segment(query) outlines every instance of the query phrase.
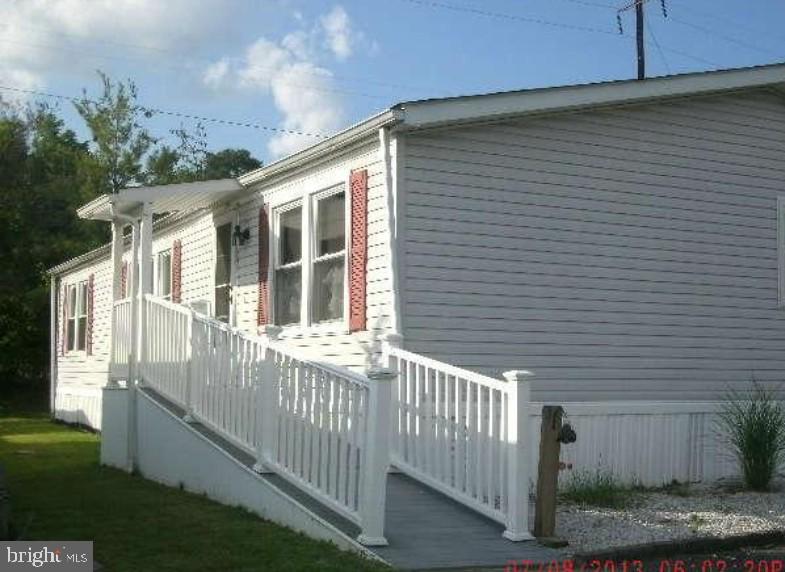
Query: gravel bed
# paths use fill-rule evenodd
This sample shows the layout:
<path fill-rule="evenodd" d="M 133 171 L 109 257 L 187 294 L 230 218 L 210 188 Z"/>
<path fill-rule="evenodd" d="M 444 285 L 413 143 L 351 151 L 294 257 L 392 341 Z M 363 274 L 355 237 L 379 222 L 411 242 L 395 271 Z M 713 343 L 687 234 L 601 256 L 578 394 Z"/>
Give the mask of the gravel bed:
<path fill-rule="evenodd" d="M 686 496 L 678 496 L 661 492 L 642 492 L 630 493 L 630 502 L 623 508 L 607 508 L 560 503 L 557 513 L 557 536 L 570 542 L 564 554 L 597 550 L 604 550 L 617 547 L 697 537 L 723 537 L 785 529 L 785 490 L 767 493 L 737 492 L 706 488 L 691 492 Z"/>

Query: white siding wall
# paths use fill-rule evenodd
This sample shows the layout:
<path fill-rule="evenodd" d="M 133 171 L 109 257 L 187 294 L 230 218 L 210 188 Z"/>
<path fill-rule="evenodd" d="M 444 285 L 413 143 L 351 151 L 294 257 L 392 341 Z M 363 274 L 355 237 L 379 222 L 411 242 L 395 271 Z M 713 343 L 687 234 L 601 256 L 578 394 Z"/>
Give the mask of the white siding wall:
<path fill-rule="evenodd" d="M 403 290 L 405 348 L 496 376 L 506 369 L 525 368 L 535 372 L 534 399 L 560 401 L 653 400 L 712 400 L 731 383 L 747 383 L 753 375 L 760 380 L 782 380 L 785 372 L 785 312 L 777 308 L 776 196 L 785 193 L 785 108 L 781 99 L 763 93 L 706 98 L 412 134 L 407 139 Z"/>
<path fill-rule="evenodd" d="M 235 249 L 236 285 L 234 292 L 238 328 L 255 333 L 257 329 L 258 279 L 258 214 L 263 199 L 275 201 L 301 192 L 304 188 L 315 190 L 331 187 L 336 181 L 347 182 L 351 170 L 364 168 L 369 170 L 369 199 L 368 316 L 369 331 L 349 335 L 348 329 L 330 333 L 285 329 L 281 338 L 317 357 L 359 369 L 367 367 L 377 346 L 372 340 L 388 328 L 390 312 L 390 275 L 388 251 L 387 215 L 381 166 L 379 162 L 378 145 L 375 138 L 333 157 L 329 160 L 277 182 L 260 187 L 250 198 L 238 204 L 224 205 L 209 209 L 154 232 L 152 254 L 171 248 L 174 240 L 182 240 L 182 303 L 207 300 L 214 309 L 215 225 L 234 220 L 235 213 L 239 214 L 240 226 L 251 230 L 251 240 Z M 89 357 L 82 352 L 58 357 L 56 408 L 58 418 L 71 422 L 81 422 L 100 429 L 100 388 L 107 382 L 111 297 L 111 263 L 108 255 L 86 267 L 61 275 L 61 283 L 74 283 L 87 278 L 91 271 L 95 273 L 94 355 Z M 61 289 L 58 293 L 58 325 L 62 318 Z M 130 245 L 126 245 L 124 260 L 130 264 Z M 131 278 L 129 269 L 128 288 L 130 292 Z"/>
<path fill-rule="evenodd" d="M 242 226 L 251 228 L 251 240 L 241 250 L 238 268 L 238 326 L 249 331 L 256 331 L 258 291 L 258 214 L 263 200 L 273 205 L 286 202 L 302 195 L 304 190 L 311 192 L 329 188 L 336 183 L 347 184 L 351 170 L 368 169 L 368 225 L 367 306 L 368 332 L 348 334 L 348 323 L 342 332 L 321 333 L 290 328 L 284 328 L 281 338 L 291 344 L 324 359 L 357 369 L 362 369 L 370 365 L 372 353 L 379 348 L 373 341 L 388 329 L 391 310 L 389 251 L 389 236 L 387 224 L 387 211 L 378 141 L 375 134 L 373 138 L 326 161 L 279 181 L 257 187 L 255 199 L 240 208 Z"/>
<path fill-rule="evenodd" d="M 174 241 L 179 239 L 182 245 L 181 258 L 182 265 L 181 272 L 181 297 L 183 303 L 205 300 L 210 302 L 210 307 L 213 308 L 214 283 L 213 279 L 214 265 L 214 251 L 215 232 L 213 221 L 213 212 L 206 210 L 175 225 L 165 228 L 158 232 L 154 232 L 152 250 L 154 258 L 160 251 L 171 250 Z M 125 257 L 130 258 L 127 252 Z"/>
<path fill-rule="evenodd" d="M 105 258 L 90 267 L 75 270 L 60 277 L 57 302 L 58 343 L 57 348 L 57 390 L 55 402 L 55 417 L 71 423 L 81 423 L 99 429 L 101 424 L 100 414 L 101 388 L 107 383 L 108 369 L 111 293 L 111 267 L 109 259 Z M 88 357 L 84 351 L 61 354 L 62 320 L 63 287 L 87 280 L 91 273 L 95 274 L 94 281 L 93 353 Z"/>

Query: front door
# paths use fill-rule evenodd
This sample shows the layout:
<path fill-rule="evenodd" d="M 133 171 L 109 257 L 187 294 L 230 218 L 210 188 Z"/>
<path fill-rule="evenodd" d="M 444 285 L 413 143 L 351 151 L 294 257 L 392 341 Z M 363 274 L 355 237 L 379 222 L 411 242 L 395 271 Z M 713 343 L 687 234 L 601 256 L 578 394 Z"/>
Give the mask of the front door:
<path fill-rule="evenodd" d="M 230 323 L 232 312 L 232 235 L 232 223 L 226 223 L 216 228 L 216 244 L 215 281 L 215 318 L 226 323 Z"/>

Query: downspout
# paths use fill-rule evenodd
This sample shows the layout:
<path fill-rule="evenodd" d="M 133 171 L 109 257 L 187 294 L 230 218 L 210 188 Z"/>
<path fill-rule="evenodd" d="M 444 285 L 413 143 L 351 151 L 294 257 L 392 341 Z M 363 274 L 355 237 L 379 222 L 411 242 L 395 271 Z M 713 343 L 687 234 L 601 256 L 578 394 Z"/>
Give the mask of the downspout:
<path fill-rule="evenodd" d="M 57 363 L 58 355 L 57 348 L 58 330 L 59 332 L 57 318 L 58 314 L 57 301 L 57 293 L 59 280 L 52 274 L 50 277 L 50 414 L 53 419 L 56 415 L 56 395 L 57 373 Z"/>
<path fill-rule="evenodd" d="M 393 186 L 391 145 L 389 127 L 381 127 L 379 131 L 379 137 L 383 179 L 387 210 L 387 221 L 389 240 L 390 287 L 391 292 L 390 301 L 392 312 L 388 341 L 394 344 L 400 345 L 401 337 L 400 323 L 401 319 L 397 257 L 398 252 L 397 227 L 397 203 L 395 186 Z"/>

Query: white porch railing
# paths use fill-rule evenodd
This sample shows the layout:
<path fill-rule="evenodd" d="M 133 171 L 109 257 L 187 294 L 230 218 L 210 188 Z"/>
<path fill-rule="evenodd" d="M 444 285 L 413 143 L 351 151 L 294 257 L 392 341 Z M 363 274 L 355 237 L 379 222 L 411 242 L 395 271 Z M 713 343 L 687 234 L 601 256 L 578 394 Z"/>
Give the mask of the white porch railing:
<path fill-rule="evenodd" d="M 112 334 L 111 362 L 117 371 L 127 372 L 131 350 L 131 326 L 132 316 L 131 311 L 132 307 L 130 298 L 114 302 L 113 307 L 113 318 L 114 330 Z"/>
<path fill-rule="evenodd" d="M 527 372 L 507 372 L 505 381 L 491 378 L 394 347 L 385 342 L 383 363 L 399 373 L 394 390 L 392 450 L 392 463 L 404 472 L 479 512 L 507 526 L 505 536 L 513 540 L 531 539 L 528 529 L 529 478 L 526 426 L 529 395 Z"/>
<path fill-rule="evenodd" d="M 368 377 L 295 354 L 281 344 L 243 333 L 185 308 L 147 295 L 145 299 L 146 327 L 140 371 L 145 383 L 185 409 L 187 417 L 203 423 L 257 458 L 256 469 L 277 473 L 361 527 L 360 541 L 369 545 L 386 543 L 383 536 L 386 478 L 389 461 L 389 432 L 393 374 L 386 372 L 369 373 Z"/>

